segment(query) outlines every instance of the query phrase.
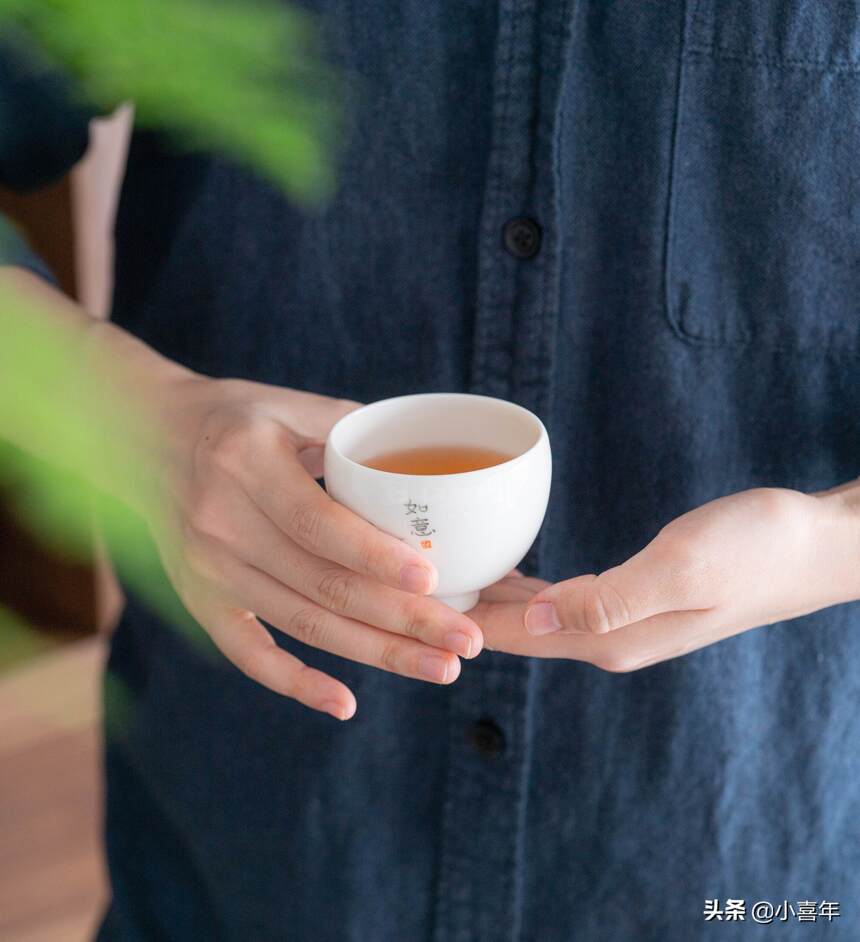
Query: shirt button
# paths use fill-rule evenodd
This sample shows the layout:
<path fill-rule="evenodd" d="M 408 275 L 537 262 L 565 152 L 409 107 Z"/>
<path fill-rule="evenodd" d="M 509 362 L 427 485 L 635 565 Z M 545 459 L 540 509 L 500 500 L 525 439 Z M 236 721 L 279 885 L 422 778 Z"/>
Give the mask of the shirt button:
<path fill-rule="evenodd" d="M 479 753 L 487 757 L 496 757 L 501 755 L 504 751 L 506 743 L 504 733 L 492 719 L 483 718 L 476 721 L 470 728 L 469 737 L 472 744 Z"/>
<path fill-rule="evenodd" d="M 503 228 L 503 243 L 506 250 L 514 257 L 524 259 L 531 258 L 539 252 L 541 241 L 541 230 L 538 224 L 532 219 L 528 217 L 517 217 L 508 221 Z"/>

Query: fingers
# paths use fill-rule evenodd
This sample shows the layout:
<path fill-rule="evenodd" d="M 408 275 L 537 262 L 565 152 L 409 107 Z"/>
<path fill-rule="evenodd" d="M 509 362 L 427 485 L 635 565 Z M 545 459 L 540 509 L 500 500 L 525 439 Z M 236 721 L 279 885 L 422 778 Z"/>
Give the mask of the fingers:
<path fill-rule="evenodd" d="M 482 602 L 527 602 L 537 593 L 550 586 L 547 581 L 534 577 L 526 577 L 521 574 L 515 576 L 509 575 L 485 589 L 481 590 L 480 598 Z M 474 609 L 467 614 L 473 617 Z"/>
<path fill-rule="evenodd" d="M 535 639 L 524 633 L 522 629 L 525 604 L 524 600 L 509 600 L 497 596 L 503 596 L 508 593 L 495 591 L 491 593 L 491 598 L 485 597 L 486 589 L 481 594 L 481 600 L 469 611 L 480 626 L 484 637 L 484 648 L 489 651 L 501 650 L 510 653 L 519 653 L 514 649 L 525 640 L 527 645 L 538 648 L 540 644 Z"/>
<path fill-rule="evenodd" d="M 460 674 L 460 660 L 455 654 L 425 644 L 411 637 L 405 637 L 364 624 L 321 607 L 263 572 L 225 555 L 220 564 L 234 593 L 243 600 L 243 604 L 264 620 L 285 633 L 308 645 L 351 660 L 407 677 L 443 684 L 452 683 Z"/>
<path fill-rule="evenodd" d="M 725 630 L 716 630 L 712 611 L 672 611 L 644 619 L 603 635 L 583 636 L 588 645 L 582 650 L 577 651 L 577 657 L 603 670 L 614 672 L 628 672 L 641 669 L 662 661 L 678 657 L 715 642 L 733 632 Z M 558 635 L 559 642 L 575 640 L 573 635 Z"/>
<path fill-rule="evenodd" d="M 584 575 L 558 583 L 538 593 L 532 600 L 525 613 L 525 627 L 531 635 L 546 635 L 554 632 L 604 634 L 661 613 L 706 609 L 697 600 L 697 573 L 688 561 L 655 540 L 644 549 L 621 565 L 597 575 Z"/>
<path fill-rule="evenodd" d="M 696 611 L 672 612 L 655 616 L 604 634 L 555 632 L 539 639 L 522 630 L 525 605 L 512 602 L 482 602 L 471 611 L 484 632 L 486 649 L 503 651 L 518 656 L 582 661 L 609 672 L 631 672 L 671 658 L 678 657 L 718 640 L 730 632 L 715 632 L 713 613 Z"/>
<path fill-rule="evenodd" d="M 483 647 L 481 631 L 472 619 L 437 600 L 400 591 L 309 552 L 289 539 L 237 488 L 223 496 L 223 522 L 217 536 L 199 533 L 189 534 L 185 550 L 186 560 L 195 561 L 207 577 L 218 583 L 227 583 L 229 554 L 236 556 L 253 568 L 260 570 L 324 608 L 366 624 L 409 637 L 468 658 L 476 656 Z"/>
<path fill-rule="evenodd" d="M 223 485 L 226 478 L 241 487 L 254 504 L 292 540 L 314 554 L 411 593 L 430 594 L 439 583 L 435 567 L 426 557 L 403 541 L 385 533 L 334 501 L 311 476 L 319 470 L 319 453 L 314 457 L 313 446 L 320 444 L 318 432 L 327 431 L 335 417 L 357 407 L 352 402 L 282 390 L 286 406 L 296 411 L 288 425 L 277 420 L 278 405 L 270 403 L 250 411 L 237 410 L 237 415 L 204 437 L 194 450 L 193 503 L 198 509 L 189 511 L 193 520 L 203 521 L 204 531 L 222 516 Z"/>
<path fill-rule="evenodd" d="M 192 602 L 189 609 L 205 629 L 223 655 L 251 679 L 275 692 L 342 720 L 350 719 L 356 711 L 355 697 L 344 684 L 324 673 L 309 667 L 294 656 L 278 647 L 269 633 L 251 612 L 230 608 L 222 603 L 199 606 Z"/>
<path fill-rule="evenodd" d="M 333 561 L 349 569 L 411 593 L 430 594 L 439 583 L 435 567 L 417 551 L 399 539 L 383 532 L 333 500 L 310 476 L 294 455 L 282 450 L 274 454 L 278 465 L 273 467 L 271 455 L 261 456 L 261 466 L 255 473 L 256 481 L 245 487 L 246 493 L 286 536 L 314 555 Z"/>
<path fill-rule="evenodd" d="M 292 568 L 280 582 L 298 589 L 302 595 L 330 611 L 395 634 L 413 638 L 433 647 L 444 649 L 466 658 L 475 657 L 483 647 L 483 638 L 480 630 L 471 618 L 454 610 L 436 599 L 414 595 L 393 589 L 367 577 L 312 556 L 296 546 L 295 553 L 306 558 L 300 562 L 294 559 Z M 286 554 L 281 560 L 287 564 Z"/>
<path fill-rule="evenodd" d="M 314 556 L 281 536 L 279 552 L 250 552 L 246 561 L 324 608 L 362 623 L 418 640 L 433 647 L 442 648 L 467 658 L 475 657 L 483 647 L 483 639 L 480 629 L 470 617 L 456 611 L 436 599 L 414 595 L 393 589 L 368 577 Z"/>

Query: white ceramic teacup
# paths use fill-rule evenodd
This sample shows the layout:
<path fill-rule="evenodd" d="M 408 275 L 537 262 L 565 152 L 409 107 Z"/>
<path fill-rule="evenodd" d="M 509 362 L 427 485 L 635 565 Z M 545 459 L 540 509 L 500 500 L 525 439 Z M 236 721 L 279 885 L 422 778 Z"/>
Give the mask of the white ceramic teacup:
<path fill-rule="evenodd" d="M 477 603 L 480 591 L 503 577 L 520 562 L 536 537 L 546 512 L 551 478 L 551 453 L 547 431 L 538 417 L 519 405 L 490 397 L 461 393 L 414 394 L 382 400 L 358 408 L 341 419 L 332 427 L 325 445 L 324 472 L 326 489 L 333 498 L 379 528 L 398 537 L 427 555 L 439 573 L 439 584 L 433 595 L 459 611 L 467 611 Z M 478 470 L 447 474 L 416 475 L 376 470 L 361 464 L 386 453 L 402 449 L 437 446 L 467 446 L 487 448 L 515 456 L 508 461 Z"/>

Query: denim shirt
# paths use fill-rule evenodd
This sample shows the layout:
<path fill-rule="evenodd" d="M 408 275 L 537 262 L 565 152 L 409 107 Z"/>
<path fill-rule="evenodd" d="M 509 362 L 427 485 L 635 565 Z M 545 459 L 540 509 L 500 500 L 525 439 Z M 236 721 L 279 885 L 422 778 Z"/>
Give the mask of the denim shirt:
<path fill-rule="evenodd" d="M 398 4 L 319 0 L 332 54 L 360 81 L 352 136 L 340 161 L 339 192 L 323 211 L 300 211 L 253 174 L 213 155 L 178 156 L 157 134 L 135 134 L 117 222 L 116 321 L 167 355 L 213 376 L 238 376 L 366 401 L 417 391 L 460 390 L 508 398 L 536 412 L 551 432 L 555 472 L 546 520 L 521 569 L 553 581 L 619 564 L 682 512 L 720 495 L 764 484 L 814 491 L 858 476 L 860 457 L 860 7 L 858 0 L 612 0 L 403 0 Z M 360 703 L 356 718 L 342 725 L 254 685 L 227 663 L 212 663 L 132 598 L 113 641 L 109 668 L 134 698 L 131 718 L 114 734 L 108 698 L 107 841 L 114 898 L 99 939 L 253 942 L 669 942 L 796 937 L 811 931 L 791 914 L 776 928 L 752 921 L 753 902 L 839 901 L 842 914 L 823 929 L 829 939 L 857 939 L 860 898 L 860 608 L 854 603 L 742 634 L 677 659 L 622 675 L 584 664 L 483 652 L 450 688 L 427 685 L 335 658 L 278 634 L 277 642 L 351 685 Z M 706 920 L 705 900 L 745 900 L 745 919 Z"/>

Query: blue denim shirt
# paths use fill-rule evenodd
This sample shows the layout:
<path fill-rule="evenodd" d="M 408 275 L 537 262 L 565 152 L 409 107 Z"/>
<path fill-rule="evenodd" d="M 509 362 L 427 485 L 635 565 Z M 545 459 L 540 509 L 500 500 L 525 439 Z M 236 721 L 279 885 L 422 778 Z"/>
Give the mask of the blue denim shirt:
<path fill-rule="evenodd" d="M 135 134 L 118 218 L 115 320 L 166 354 L 208 374 L 239 376 L 367 401 L 415 391 L 462 390 L 509 398 L 535 411 L 549 428 L 556 466 L 546 522 L 521 568 L 552 581 L 613 566 L 639 549 L 671 518 L 714 497 L 763 484 L 815 490 L 858 476 L 860 445 L 860 3 L 811 0 L 541 0 L 404 0 L 398 4 L 319 0 L 332 52 L 363 84 L 335 199 L 321 213 L 300 212 L 253 175 L 215 156 L 176 156 L 156 134 Z M 214 665 L 132 599 L 113 642 L 109 668 L 133 694 L 132 719 L 107 739 L 107 840 L 114 897 L 101 940 L 269 942 L 668 942 L 796 937 L 811 931 L 794 917 L 775 928 L 752 922 L 752 902 L 840 901 L 842 915 L 822 930 L 830 939 L 858 939 L 860 884 L 860 608 L 852 604 L 749 632 L 680 658 L 627 674 L 607 673 L 587 664 L 482 653 L 450 688 L 425 685 L 334 658 L 279 635 L 278 642 L 352 686 L 361 706 L 354 720 L 342 725 L 254 685 L 226 663 Z M 745 920 L 706 921 L 705 899 L 745 899 Z"/>

